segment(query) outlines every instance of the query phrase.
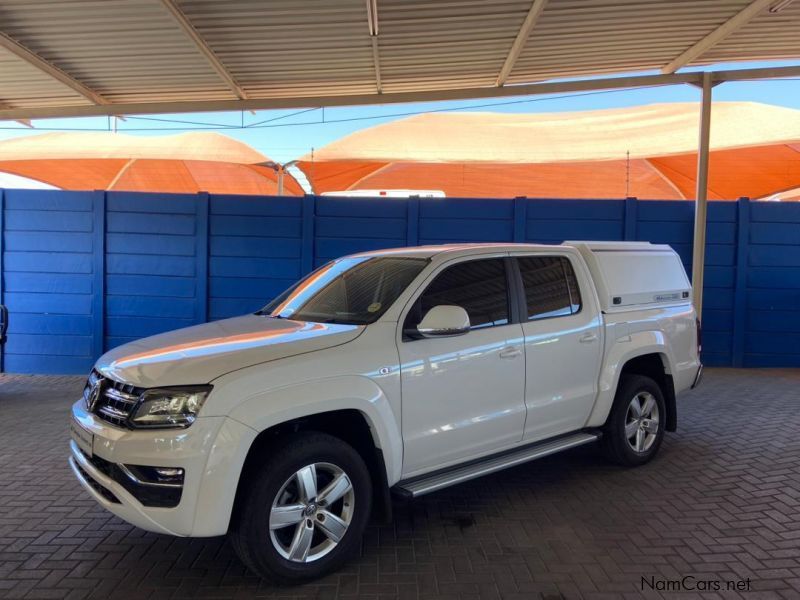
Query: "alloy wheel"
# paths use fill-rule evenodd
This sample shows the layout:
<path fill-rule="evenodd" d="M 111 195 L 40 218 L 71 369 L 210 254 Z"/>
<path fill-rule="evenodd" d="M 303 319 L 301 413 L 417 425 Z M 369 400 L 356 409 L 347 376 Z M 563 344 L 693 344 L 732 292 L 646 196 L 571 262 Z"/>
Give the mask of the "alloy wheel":
<path fill-rule="evenodd" d="M 320 559 L 334 549 L 343 538 L 353 518 L 355 496 L 353 486 L 347 474 L 339 466 L 322 462 L 308 465 L 298 470 L 280 488 L 272 504 L 269 521 L 270 537 L 273 545 L 280 555 L 292 562 L 307 563 Z"/>
<path fill-rule="evenodd" d="M 634 396 L 630 402 L 626 413 L 625 436 L 629 445 L 635 452 L 642 453 L 647 452 L 656 440 L 659 432 L 659 409 L 655 398 L 650 392 L 642 391 Z"/>

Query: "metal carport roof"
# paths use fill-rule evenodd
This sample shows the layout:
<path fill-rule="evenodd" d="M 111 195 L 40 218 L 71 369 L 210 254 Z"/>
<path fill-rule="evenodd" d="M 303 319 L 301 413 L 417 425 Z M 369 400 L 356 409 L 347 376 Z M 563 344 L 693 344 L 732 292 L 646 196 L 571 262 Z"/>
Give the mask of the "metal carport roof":
<path fill-rule="evenodd" d="M 499 95 L 528 92 L 516 86 L 550 79 L 658 69 L 667 74 L 688 66 L 730 61 L 800 58 L 800 2 L 785 0 L 311 0 L 227 0 L 4 0 L 0 6 L 0 118 L 29 118 L 91 114 L 108 114 L 366 103 Z"/>

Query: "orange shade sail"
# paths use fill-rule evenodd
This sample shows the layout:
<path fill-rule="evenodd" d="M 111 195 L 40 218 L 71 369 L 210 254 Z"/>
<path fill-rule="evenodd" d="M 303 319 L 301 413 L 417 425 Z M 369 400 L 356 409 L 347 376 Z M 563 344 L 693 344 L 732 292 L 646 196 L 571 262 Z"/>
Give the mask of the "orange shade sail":
<path fill-rule="evenodd" d="M 700 107 L 695 103 L 676 103 L 620 109 L 551 114 L 437 113 L 420 115 L 359 131 L 308 155 L 298 163 L 316 192 L 373 189 L 438 189 L 450 196 L 483 197 L 542 197 L 686 199 L 694 197 Z M 714 104 L 712 112 L 709 199 L 761 198 L 800 187 L 800 111 L 757 103 L 727 102 Z"/>
<path fill-rule="evenodd" d="M 246 194 L 273 195 L 277 193 L 277 175 L 272 167 L 264 166 L 270 159 L 243 143 L 213 132 L 197 132 L 166 136 L 134 136 L 117 133 L 95 132 L 52 133 L 0 141 L 0 171 L 26 177 L 68 190 L 92 190 L 96 189 L 153 192 L 191 193 L 201 191 L 222 194 Z M 288 172 L 284 177 L 284 195 L 303 195 L 303 189 Z"/>

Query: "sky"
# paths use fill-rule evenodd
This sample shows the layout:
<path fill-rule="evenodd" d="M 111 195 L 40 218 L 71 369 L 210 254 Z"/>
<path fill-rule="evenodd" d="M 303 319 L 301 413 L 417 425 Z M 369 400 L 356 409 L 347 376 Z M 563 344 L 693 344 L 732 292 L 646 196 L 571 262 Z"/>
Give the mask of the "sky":
<path fill-rule="evenodd" d="M 667 102 L 700 101 L 700 92 L 696 87 L 684 84 L 675 86 L 569 94 L 455 101 L 308 109 L 258 111 L 254 114 L 237 112 L 178 114 L 128 117 L 125 122 L 118 121 L 118 131 L 141 135 L 169 134 L 201 129 L 215 130 L 246 143 L 272 159 L 282 163 L 288 162 L 353 132 L 398 118 L 405 114 L 439 110 L 469 110 L 514 113 L 559 112 L 625 107 Z M 800 79 L 787 80 L 728 82 L 713 88 L 713 101 L 752 101 L 800 109 Z M 0 121 L 0 140 L 55 130 L 109 130 L 111 121 L 105 117 L 34 120 L 35 129 L 28 129 L 14 122 Z M 704 69 L 713 70 L 790 65 L 794 62 L 773 62 L 712 65 Z"/>

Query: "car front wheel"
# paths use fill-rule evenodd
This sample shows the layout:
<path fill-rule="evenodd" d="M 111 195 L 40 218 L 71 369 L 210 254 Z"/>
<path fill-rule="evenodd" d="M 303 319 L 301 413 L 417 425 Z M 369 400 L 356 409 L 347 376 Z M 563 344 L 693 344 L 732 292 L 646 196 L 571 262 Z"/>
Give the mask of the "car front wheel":
<path fill-rule="evenodd" d="M 358 453 L 346 443 L 328 434 L 308 432 L 289 437 L 265 464 L 246 490 L 240 511 L 231 533 L 232 544 L 243 563 L 256 573 L 277 583 L 297 583 L 317 578 L 337 569 L 358 549 L 371 510 L 371 485 L 368 470 Z"/>

